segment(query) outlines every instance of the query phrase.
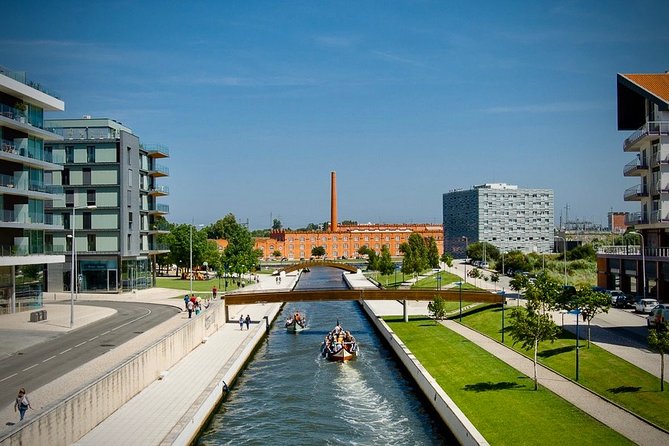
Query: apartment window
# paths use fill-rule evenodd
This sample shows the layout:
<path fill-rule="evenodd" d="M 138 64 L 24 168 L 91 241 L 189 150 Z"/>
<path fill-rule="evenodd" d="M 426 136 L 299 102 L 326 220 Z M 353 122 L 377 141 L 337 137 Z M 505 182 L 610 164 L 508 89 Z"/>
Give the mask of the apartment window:
<path fill-rule="evenodd" d="M 87 146 L 87 162 L 90 163 L 95 163 L 95 146 Z"/>
<path fill-rule="evenodd" d="M 87 245 L 88 251 L 96 251 L 96 235 L 94 234 L 88 234 L 87 237 Z"/>
<path fill-rule="evenodd" d="M 70 224 L 70 213 L 61 213 L 64 230 L 65 229 L 71 229 Z"/>
<path fill-rule="evenodd" d="M 83 215 L 83 229 L 91 229 L 91 223 L 92 217 L 90 212 L 84 212 Z"/>
<path fill-rule="evenodd" d="M 66 252 L 71 252 L 72 250 L 72 239 L 69 237 L 67 237 L 66 240 Z"/>
<path fill-rule="evenodd" d="M 62 172 L 62 179 L 61 184 L 64 185 L 70 185 L 70 171 L 68 168 L 64 168 Z"/>
<path fill-rule="evenodd" d="M 131 236 L 129 233 L 127 236 L 127 250 L 130 251 L 131 249 Z"/>
<path fill-rule="evenodd" d="M 66 201 L 65 199 L 66 205 L 66 207 L 73 207 L 74 205 L 74 190 L 69 190 L 65 191 L 65 195 Z"/>
<path fill-rule="evenodd" d="M 129 212 L 128 217 L 128 225 L 129 225 L 128 229 L 131 230 L 132 230 L 133 222 L 133 213 L 131 212 Z"/>
<path fill-rule="evenodd" d="M 96 204 L 96 194 L 95 190 L 91 189 L 87 190 L 87 205 L 91 206 Z"/>
<path fill-rule="evenodd" d="M 89 168 L 84 168 L 82 169 L 83 179 L 83 185 L 91 185 L 91 169 Z"/>
<path fill-rule="evenodd" d="M 129 165 L 133 164 L 131 163 L 132 159 L 131 154 L 131 147 L 127 147 L 127 159 L 128 165 Z"/>
<path fill-rule="evenodd" d="M 128 169 L 128 187 L 132 187 L 132 183 L 133 171 L 132 169 Z"/>
<path fill-rule="evenodd" d="M 66 163 L 74 163 L 74 146 L 67 146 L 65 147 Z"/>

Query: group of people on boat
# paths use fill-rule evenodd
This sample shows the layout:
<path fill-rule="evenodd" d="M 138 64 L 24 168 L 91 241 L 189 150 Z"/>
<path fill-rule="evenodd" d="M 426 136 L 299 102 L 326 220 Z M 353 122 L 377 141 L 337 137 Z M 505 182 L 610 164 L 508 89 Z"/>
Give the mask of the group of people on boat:
<path fill-rule="evenodd" d="M 357 350 L 357 344 L 353 335 L 348 331 L 344 330 L 337 320 L 337 324 L 333 330 L 328 333 L 325 337 L 323 345 L 323 352 L 324 356 L 335 353 L 343 349 L 350 353 L 354 354 Z"/>
<path fill-rule="evenodd" d="M 289 327 L 295 324 L 302 328 L 305 328 L 306 324 L 306 320 L 305 319 L 299 312 L 295 312 L 294 314 L 288 317 L 285 323 L 285 327 Z"/>

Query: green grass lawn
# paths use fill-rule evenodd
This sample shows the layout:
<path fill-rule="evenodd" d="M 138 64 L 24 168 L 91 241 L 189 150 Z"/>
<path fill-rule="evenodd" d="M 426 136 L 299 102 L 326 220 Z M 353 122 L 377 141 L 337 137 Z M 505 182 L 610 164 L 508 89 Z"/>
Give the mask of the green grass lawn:
<path fill-rule="evenodd" d="M 593 344 L 589 348 L 585 347 L 587 340 L 587 327 L 585 324 L 581 333 L 581 347 L 579 351 L 579 383 L 584 386 L 668 430 L 669 427 L 669 392 L 660 392 L 660 380 L 647 372 Z M 575 336 L 569 332 L 563 331 L 560 337 L 554 343 L 546 342 L 540 344 L 538 361 L 571 379 L 575 379 Z M 497 307 L 463 316 L 462 323 L 497 340 L 501 340 L 501 308 Z M 512 346 L 513 341 L 507 334 L 505 344 L 530 357 L 533 351 L 524 351 L 519 344 Z M 507 322 L 511 312 L 507 309 L 504 322 Z"/>
<path fill-rule="evenodd" d="M 447 285 L 458 282 L 462 280 L 459 276 L 445 271 L 440 272 L 419 280 L 411 288 L 427 288 L 436 289 L 439 283 L 437 277 L 441 276 L 441 288 L 443 289 L 447 288 Z M 462 290 L 478 290 L 481 289 L 472 284 L 473 280 L 470 278 L 468 282 L 462 284 Z M 457 285 L 454 289 L 460 289 Z"/>
<path fill-rule="evenodd" d="M 534 392 L 532 379 L 524 376 L 514 369 L 464 338 L 429 319 L 413 319 L 408 323 L 401 322 L 401 318 L 384 318 L 416 357 L 492 445 L 555 444 L 632 444 L 631 442 L 551 392 L 543 389 Z"/>
<path fill-rule="evenodd" d="M 157 277 L 156 282 L 156 287 L 189 291 L 190 289 L 190 280 L 183 280 L 177 277 Z M 225 288 L 223 279 L 220 280 L 220 288 L 218 277 L 213 279 L 205 280 L 193 280 L 192 284 L 194 292 L 204 292 L 208 293 L 210 298 L 212 288 L 215 287 L 219 290 L 219 293 L 223 292 L 224 288 Z M 229 291 L 237 289 L 236 280 L 234 281 L 228 277 L 228 283 L 227 290 Z"/>

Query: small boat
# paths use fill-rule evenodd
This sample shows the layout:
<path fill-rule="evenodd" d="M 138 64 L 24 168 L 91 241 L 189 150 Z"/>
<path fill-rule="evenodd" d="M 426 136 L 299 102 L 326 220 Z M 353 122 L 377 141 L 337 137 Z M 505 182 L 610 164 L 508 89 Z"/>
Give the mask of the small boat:
<path fill-rule="evenodd" d="M 322 356 L 331 361 L 347 361 L 353 359 L 357 356 L 359 349 L 356 340 L 348 331 L 344 331 L 338 323 L 334 330 L 329 332 L 321 346 L 321 350 Z"/>
<path fill-rule="evenodd" d="M 305 273 L 310 272 L 310 270 L 307 266 L 307 268 L 305 268 L 301 271 Z"/>
<path fill-rule="evenodd" d="M 285 323 L 285 327 L 288 332 L 299 332 L 307 328 L 307 322 L 306 317 L 299 312 L 296 312 L 288 318 Z"/>

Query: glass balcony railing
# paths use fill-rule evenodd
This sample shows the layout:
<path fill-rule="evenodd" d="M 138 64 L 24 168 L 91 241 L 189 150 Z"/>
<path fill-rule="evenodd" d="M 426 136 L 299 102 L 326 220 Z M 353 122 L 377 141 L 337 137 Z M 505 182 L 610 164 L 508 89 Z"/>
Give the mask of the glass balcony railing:
<path fill-rule="evenodd" d="M 149 243 L 148 246 L 148 251 L 170 251 L 169 245 L 164 243 L 159 243 L 155 242 L 153 243 Z"/>
<path fill-rule="evenodd" d="M 149 191 L 152 195 L 168 195 L 169 193 L 169 187 L 162 185 L 158 186 L 156 186 L 152 187 Z"/>
<path fill-rule="evenodd" d="M 623 144 L 623 151 L 629 151 L 634 149 L 636 144 L 644 138 L 651 135 L 669 135 L 669 121 L 650 121 L 645 124 L 626 139 Z"/>
<path fill-rule="evenodd" d="M 638 257 L 642 255 L 640 245 L 617 245 L 615 246 L 600 246 L 597 251 L 598 254 L 602 254 L 620 256 L 634 256 Z M 647 259 L 655 257 L 669 257 L 669 247 L 648 247 L 643 250 L 643 254 Z"/>
<path fill-rule="evenodd" d="M 62 226 L 62 216 L 58 215 L 42 213 L 32 213 L 18 212 L 11 210 L 0 210 L 0 221 L 6 223 L 29 224 L 40 224 L 58 226 Z"/>
<path fill-rule="evenodd" d="M 149 206 L 148 211 L 152 213 L 159 213 L 168 214 L 169 212 L 169 205 L 163 204 L 156 204 L 152 206 Z"/>
<path fill-rule="evenodd" d="M 9 245 L 0 245 L 0 257 L 17 256 L 42 255 L 60 255 L 65 254 L 65 246 L 55 245 L 45 245 L 41 247 L 36 247 Z"/>
<path fill-rule="evenodd" d="M 0 104 L 0 115 L 10 119 L 14 120 L 23 124 L 29 124 L 34 127 L 38 128 L 43 129 L 43 122 L 33 121 L 29 121 L 26 111 L 21 109 L 17 108 L 4 104 Z"/>
<path fill-rule="evenodd" d="M 628 226 L 633 226 L 641 224 L 647 224 L 648 220 L 643 216 L 641 212 L 632 212 L 634 213 L 630 213 L 625 216 L 625 225 Z"/>
<path fill-rule="evenodd" d="M 148 169 L 151 175 L 158 176 L 169 176 L 169 168 L 166 167 L 162 165 L 156 164 Z"/>
<path fill-rule="evenodd" d="M 169 148 L 162 144 L 144 144 L 140 144 L 140 148 L 146 151 L 150 157 L 158 158 L 161 157 L 169 157 Z"/>
<path fill-rule="evenodd" d="M 638 175 L 640 170 L 644 170 L 648 169 L 648 165 L 637 157 L 626 164 L 623 170 L 623 175 L 625 176 L 637 174 Z"/>
<path fill-rule="evenodd" d="M 641 197 L 648 196 L 648 188 L 639 184 L 629 188 L 625 190 L 624 195 L 624 200 L 629 201 L 639 200 Z"/>
<path fill-rule="evenodd" d="M 4 75 L 24 84 L 35 89 L 51 96 L 58 99 L 61 99 L 60 95 L 55 92 L 51 90 L 47 89 L 40 84 L 34 81 L 28 79 L 25 72 L 19 71 L 14 71 L 0 66 L 0 74 Z"/>
<path fill-rule="evenodd" d="M 30 182 L 27 188 L 26 185 L 26 181 L 17 181 L 13 176 L 2 174 L 0 174 L 0 187 L 6 187 L 11 189 L 15 189 L 19 191 L 30 191 L 39 192 L 57 195 L 62 195 L 64 192 L 62 185 L 52 185 L 39 182 Z"/>

